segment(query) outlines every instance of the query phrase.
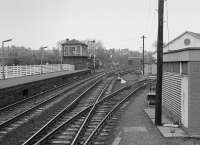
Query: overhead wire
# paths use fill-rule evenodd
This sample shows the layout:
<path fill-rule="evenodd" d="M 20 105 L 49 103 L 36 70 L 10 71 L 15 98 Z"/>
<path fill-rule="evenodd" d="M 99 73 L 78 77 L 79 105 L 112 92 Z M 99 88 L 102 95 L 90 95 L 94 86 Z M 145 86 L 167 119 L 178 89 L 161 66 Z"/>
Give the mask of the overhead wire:
<path fill-rule="evenodd" d="M 148 33 L 149 23 L 148 24 L 151 12 L 151 0 L 148 0 L 148 7 L 146 15 L 146 20 L 145 33 Z"/>
<path fill-rule="evenodd" d="M 167 20 L 166 21 L 167 25 L 166 23 L 167 29 L 167 43 L 169 43 L 170 36 L 169 23 L 168 9 L 168 2 L 169 1 L 165 0 L 166 12 L 166 18 Z"/>
<path fill-rule="evenodd" d="M 150 28 L 152 24 L 150 22 L 152 18 L 152 0 L 146 0 L 144 1 L 146 2 L 147 1 L 145 11 L 146 11 L 146 15 L 145 22 L 145 24 L 146 22 L 144 31 L 143 35 L 144 35 L 149 38 L 150 38 L 151 33 L 150 30 L 152 28 Z M 147 46 L 146 49 L 148 48 Z"/>
<path fill-rule="evenodd" d="M 149 36 L 153 38 L 152 40 L 155 42 L 152 43 L 152 47 L 153 46 L 157 39 L 157 22 L 156 24 L 157 20 L 156 17 L 158 13 L 158 12 L 157 8 L 156 10 L 157 2 L 156 5 L 151 7 L 152 12 L 151 10 L 152 15 L 151 13 L 151 15 L 150 26 L 148 31 L 149 35 Z"/>

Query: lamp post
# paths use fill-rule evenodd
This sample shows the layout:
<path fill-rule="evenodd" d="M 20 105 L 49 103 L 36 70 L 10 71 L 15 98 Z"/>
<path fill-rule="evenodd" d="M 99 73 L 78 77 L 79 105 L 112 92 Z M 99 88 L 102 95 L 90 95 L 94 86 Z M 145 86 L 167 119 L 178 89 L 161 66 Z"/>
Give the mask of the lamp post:
<path fill-rule="evenodd" d="M 12 39 L 8 39 L 3 41 L 2 42 L 2 79 L 5 79 L 5 62 L 4 49 L 4 43 L 12 41 Z"/>
<path fill-rule="evenodd" d="M 44 53 L 44 49 L 48 47 L 46 46 L 44 47 L 42 47 L 40 48 L 41 52 L 41 65 L 40 63 L 41 67 L 41 74 L 43 74 L 43 61 Z"/>

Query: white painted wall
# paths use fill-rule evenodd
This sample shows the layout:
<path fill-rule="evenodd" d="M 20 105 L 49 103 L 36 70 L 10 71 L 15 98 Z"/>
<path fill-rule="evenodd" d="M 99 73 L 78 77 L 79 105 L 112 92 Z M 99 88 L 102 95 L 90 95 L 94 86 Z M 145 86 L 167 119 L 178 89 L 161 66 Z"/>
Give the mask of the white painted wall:
<path fill-rule="evenodd" d="M 181 82 L 181 122 L 183 123 L 184 127 L 188 128 L 188 76 L 184 76 L 183 74 Z"/>

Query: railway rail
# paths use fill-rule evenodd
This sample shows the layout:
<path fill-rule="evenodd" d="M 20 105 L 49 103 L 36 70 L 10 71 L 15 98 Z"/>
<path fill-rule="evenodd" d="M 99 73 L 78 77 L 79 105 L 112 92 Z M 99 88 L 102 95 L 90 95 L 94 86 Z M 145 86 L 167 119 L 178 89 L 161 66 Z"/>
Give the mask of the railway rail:
<path fill-rule="evenodd" d="M 17 108 L 19 108 L 18 106 L 22 104 L 23 106 L 23 103 L 26 104 L 30 101 L 35 100 L 33 101 L 43 98 L 41 99 L 46 99 L 43 97 L 47 96 L 53 92 L 58 91 L 60 91 L 78 81 L 79 82 L 74 85 L 78 85 L 87 81 L 91 80 L 93 78 L 98 76 L 99 75 L 104 74 L 102 73 L 99 74 L 88 78 L 88 75 L 83 77 L 83 78 L 78 77 L 77 79 L 77 77 L 73 77 L 66 83 L 59 85 L 55 85 L 54 88 L 51 88 L 39 93 L 27 98 L 25 98 L 21 100 L 14 103 L 8 105 L 4 107 L 0 108 L 0 114 L 4 113 L 4 111 L 13 110 Z M 22 109 L 24 106 L 21 107 Z"/>
<path fill-rule="evenodd" d="M 144 79 L 143 81 L 139 81 L 137 82 L 133 85 L 123 87 L 108 95 L 104 97 L 103 98 L 102 93 L 100 93 L 94 102 L 86 107 L 81 108 L 79 107 L 78 111 L 71 113 L 68 108 L 67 107 L 65 111 L 69 112 L 68 115 L 71 114 L 70 118 L 64 119 L 63 119 L 60 124 L 58 117 L 64 118 L 66 117 L 62 113 L 58 114 L 58 116 L 54 118 L 47 124 L 31 137 L 22 145 L 35 144 L 69 144 L 73 145 L 78 144 L 76 145 L 83 144 L 88 144 L 92 142 L 92 140 L 97 133 L 102 127 L 115 110 L 127 100 L 131 96 L 139 89 L 144 86 Z"/>
<path fill-rule="evenodd" d="M 4 139 L 9 137 L 10 135 L 17 134 L 18 128 L 23 125 L 21 124 L 26 124 L 30 123 L 31 119 L 34 121 L 35 116 L 39 116 L 42 112 L 47 110 L 54 105 L 59 102 L 64 98 L 66 98 L 66 92 L 73 91 L 70 89 L 75 89 L 77 92 L 76 93 L 75 97 L 83 91 L 78 91 L 77 90 L 77 86 L 78 86 L 82 85 L 82 89 L 86 87 L 85 84 L 88 81 L 90 81 L 89 85 L 90 84 L 94 83 L 93 87 L 100 82 L 98 80 L 104 76 L 104 74 L 100 74 L 94 78 L 90 78 L 79 82 L 67 88 L 54 92 L 54 94 L 51 94 L 49 98 L 44 99 L 35 103 L 33 103 L 32 107 L 28 108 L 29 109 L 25 108 L 23 111 L 19 112 L 20 108 L 22 108 L 23 104 L 23 103 L 28 104 L 27 101 L 34 100 L 32 101 L 37 101 L 37 99 L 33 98 L 13 104 L 6 107 L 8 109 L 3 108 L 0 115 L 3 117 L 1 117 L 0 132 L 0 143 L 2 143 L 2 142 L 6 144 Z M 64 102 L 62 105 L 53 110 L 53 113 L 48 113 L 54 116 L 64 107 Z M 38 129 L 37 127 L 33 127 L 33 130 L 29 133 L 26 135 L 29 136 L 35 133 Z M 51 117 L 49 117 L 40 124 L 42 125 L 51 119 Z M 14 108 L 18 108 L 15 106 L 19 107 L 18 111 L 14 111 L 18 109 L 12 109 Z M 9 145 L 11 143 L 7 140 Z M 96 83 L 93 82 L 97 81 L 96 82 Z M 89 88 L 92 89 L 92 87 Z M 14 113 L 9 113 L 12 112 Z"/>
<path fill-rule="evenodd" d="M 123 104 L 128 101 L 130 97 L 134 95 L 140 89 L 146 86 L 146 83 L 140 83 L 139 86 L 134 89 L 113 107 L 112 108 L 101 121 L 93 130 L 87 138 L 85 138 L 84 142 L 83 142 L 80 144 L 86 145 L 99 144 L 97 145 L 103 144 L 101 145 L 106 144 L 108 138 L 111 131 L 112 131 L 113 127 L 117 122 L 116 122 L 118 118 L 120 115 L 120 111 L 118 111 L 122 108 L 123 110 Z M 77 140 L 76 142 L 80 141 L 81 140 Z"/>

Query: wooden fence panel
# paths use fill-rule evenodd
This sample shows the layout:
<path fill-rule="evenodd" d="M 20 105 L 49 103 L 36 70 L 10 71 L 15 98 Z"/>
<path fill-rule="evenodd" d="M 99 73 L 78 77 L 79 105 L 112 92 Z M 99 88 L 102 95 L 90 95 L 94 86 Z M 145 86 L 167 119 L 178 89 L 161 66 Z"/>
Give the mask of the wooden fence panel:
<path fill-rule="evenodd" d="M 44 65 L 26 65 L 20 66 L 22 65 L 13 66 L 15 65 L 11 66 L 5 66 L 4 69 L 5 78 L 12 78 L 17 77 L 28 76 L 32 75 L 41 74 L 41 69 L 43 69 L 43 73 L 50 73 L 60 71 L 70 71 L 74 70 L 74 66 L 72 65 L 66 64 L 62 64 L 62 67 L 61 64 L 46 64 Z M 2 79 L 3 72 L 2 70 L 2 66 L 0 66 L 0 79 Z"/>

